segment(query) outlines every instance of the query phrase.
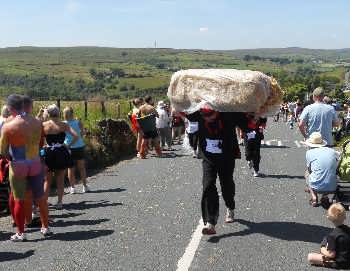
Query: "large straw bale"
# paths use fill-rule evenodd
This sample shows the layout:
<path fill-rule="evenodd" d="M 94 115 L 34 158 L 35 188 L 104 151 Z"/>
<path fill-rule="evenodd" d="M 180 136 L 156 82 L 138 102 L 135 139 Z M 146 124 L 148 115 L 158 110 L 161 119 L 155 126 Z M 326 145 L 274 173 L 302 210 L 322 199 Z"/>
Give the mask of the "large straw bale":
<path fill-rule="evenodd" d="M 277 110 L 282 100 L 282 92 L 276 80 L 258 71 L 227 69 L 191 69 L 189 70 L 182 70 L 173 74 L 168 91 L 168 96 L 172 105 L 176 111 L 182 111 L 190 113 L 197 110 L 205 103 L 209 103 L 214 109 L 224 112 L 254 112 L 263 114 L 272 113 Z"/>

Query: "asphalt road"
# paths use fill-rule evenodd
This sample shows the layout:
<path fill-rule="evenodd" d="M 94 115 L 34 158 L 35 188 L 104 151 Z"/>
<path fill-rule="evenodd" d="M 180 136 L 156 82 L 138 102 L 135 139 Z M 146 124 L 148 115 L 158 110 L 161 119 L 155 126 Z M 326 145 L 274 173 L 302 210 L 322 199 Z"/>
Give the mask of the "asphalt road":
<path fill-rule="evenodd" d="M 28 241 L 24 243 L 13 243 L 8 240 L 13 231 L 9 217 L 0 219 L 0 270 L 185 270 L 178 267 L 178 262 L 186 252 L 192 252 L 193 257 L 186 256 L 190 271 L 202 270 L 322 270 L 308 265 L 306 259 L 308 252 L 317 251 L 324 235 L 330 231 L 332 226 L 326 219 L 324 209 L 308 206 L 308 196 L 304 191 L 305 149 L 299 142 L 302 138 L 296 129 L 290 130 L 284 122 L 274 123 L 269 119 L 265 140 L 266 145 L 262 148 L 261 178 L 254 179 L 244 160 L 237 160 L 234 176 L 236 183 L 236 222 L 228 225 L 223 223 L 225 209 L 222 199 L 220 203 L 220 215 L 216 236 L 199 236 L 198 246 L 188 247 L 197 228 L 200 218 L 201 176 L 201 161 L 183 154 L 179 149 L 163 158 L 150 157 L 145 160 L 132 159 L 111 167 L 90 179 L 92 192 L 86 194 L 64 195 L 65 210 L 51 210 L 50 215 L 53 220 L 52 227 L 55 234 L 50 238 L 44 240 L 37 229 L 28 229 Z M 55 199 L 51 197 L 50 202 L 55 203 Z"/>

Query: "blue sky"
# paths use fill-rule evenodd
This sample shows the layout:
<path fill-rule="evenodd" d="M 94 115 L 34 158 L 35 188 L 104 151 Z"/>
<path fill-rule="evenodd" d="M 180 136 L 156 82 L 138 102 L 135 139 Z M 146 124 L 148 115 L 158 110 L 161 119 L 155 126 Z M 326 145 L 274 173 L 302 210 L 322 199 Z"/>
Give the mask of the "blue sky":
<path fill-rule="evenodd" d="M 296 46 L 310 48 L 350 48 L 350 1 L 346 0 L 270 0 L 210 0 L 114 0 L 1 0 L 0 5 L 0 47 L 33 45 L 31 46 L 79 46 L 84 45 L 118 47 L 153 47 L 156 40 L 158 47 L 212 49 L 275 48 Z"/>

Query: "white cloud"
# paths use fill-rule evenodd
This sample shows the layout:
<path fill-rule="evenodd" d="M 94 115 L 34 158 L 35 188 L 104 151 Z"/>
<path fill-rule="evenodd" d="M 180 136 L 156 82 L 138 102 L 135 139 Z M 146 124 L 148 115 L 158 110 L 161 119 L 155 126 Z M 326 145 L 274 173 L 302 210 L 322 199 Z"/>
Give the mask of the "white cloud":
<path fill-rule="evenodd" d="M 74 1 L 70 1 L 68 2 L 67 2 L 65 6 L 65 10 L 69 13 L 75 13 L 79 10 L 80 6 L 80 4 L 78 2 Z"/>
<path fill-rule="evenodd" d="M 208 32 L 209 30 L 209 28 L 207 27 L 201 27 L 200 26 L 199 31 L 203 33 L 204 32 Z"/>

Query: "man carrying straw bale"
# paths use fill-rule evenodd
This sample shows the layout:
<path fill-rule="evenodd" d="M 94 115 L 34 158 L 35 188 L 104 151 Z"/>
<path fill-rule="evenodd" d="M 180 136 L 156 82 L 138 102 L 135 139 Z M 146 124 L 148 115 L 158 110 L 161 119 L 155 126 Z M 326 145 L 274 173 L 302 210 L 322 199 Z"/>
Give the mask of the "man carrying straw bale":
<path fill-rule="evenodd" d="M 282 95 L 281 89 L 275 80 L 259 72 L 250 71 L 202 69 L 204 70 L 187 70 L 176 72 L 172 77 L 168 92 L 168 96 L 174 109 L 179 112 L 184 112 L 189 121 L 197 121 L 199 125 L 199 147 L 203 155 L 202 167 L 203 171 L 203 190 L 201 203 L 202 215 L 204 226 L 202 233 L 207 235 L 216 234 L 215 228 L 219 214 L 219 198 L 216 186 L 216 179 L 219 175 L 222 194 L 227 208 L 225 219 L 226 224 L 234 222 L 235 197 L 235 184 L 233 178 L 235 159 L 240 158 L 240 154 L 235 129 L 236 125 L 246 132 L 248 121 L 245 112 L 252 112 L 258 116 L 278 110 Z"/>

